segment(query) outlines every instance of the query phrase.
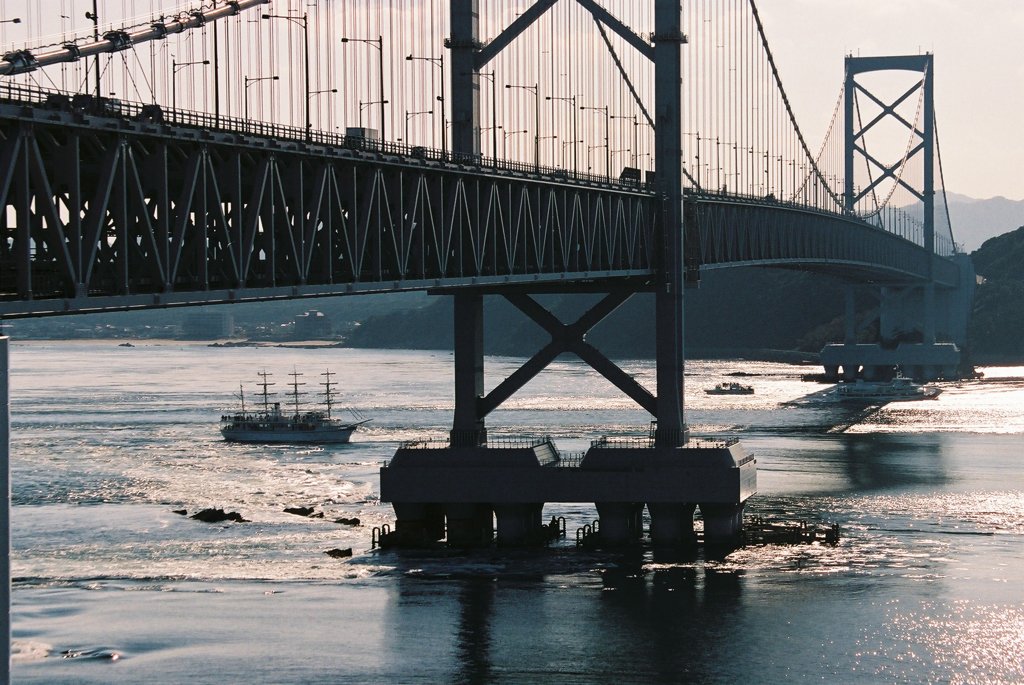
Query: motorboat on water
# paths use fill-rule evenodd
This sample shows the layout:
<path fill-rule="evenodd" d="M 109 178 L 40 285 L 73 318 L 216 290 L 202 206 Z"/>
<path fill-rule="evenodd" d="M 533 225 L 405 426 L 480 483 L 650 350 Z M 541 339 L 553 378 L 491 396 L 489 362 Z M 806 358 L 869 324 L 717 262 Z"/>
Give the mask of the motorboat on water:
<path fill-rule="evenodd" d="M 836 388 L 836 398 L 840 401 L 846 402 L 877 403 L 934 399 L 942 392 L 938 387 L 919 384 L 897 372 L 889 382 L 871 382 L 858 379 L 852 382 L 840 383 Z"/>
<path fill-rule="evenodd" d="M 241 403 L 240 412 L 222 415 L 220 431 L 226 441 L 256 443 L 294 443 L 327 444 L 348 443 L 355 429 L 371 420 L 352 409 L 346 410 L 355 417 L 353 421 L 344 421 L 332 415 L 336 383 L 331 380 L 333 373 L 328 370 L 323 375 L 326 380 L 320 384 L 324 387 L 324 409 L 305 411 L 301 409 L 299 386 L 305 384 L 298 381 L 302 374 L 292 370 L 291 393 L 292 412 L 283 412 L 280 402 L 271 402 L 270 398 L 275 394 L 267 390 L 274 384 L 268 380 L 270 374 L 265 371 L 259 371 L 262 403 L 262 409 L 253 411 L 246 408 L 244 393 L 240 384 L 238 397 Z"/>
<path fill-rule="evenodd" d="M 722 382 L 712 388 L 706 388 L 704 393 L 715 395 L 747 395 L 754 394 L 754 388 L 748 385 L 744 385 L 737 382 Z"/>

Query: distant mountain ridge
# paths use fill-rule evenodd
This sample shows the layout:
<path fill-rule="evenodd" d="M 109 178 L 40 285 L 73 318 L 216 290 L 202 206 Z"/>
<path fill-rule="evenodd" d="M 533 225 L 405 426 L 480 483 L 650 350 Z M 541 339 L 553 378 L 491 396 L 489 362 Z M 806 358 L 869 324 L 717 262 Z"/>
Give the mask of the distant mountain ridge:
<path fill-rule="evenodd" d="M 947 193 L 950 214 L 954 239 L 964 252 L 974 252 L 988 239 L 1007 233 L 1024 224 L 1024 200 L 1013 200 L 999 196 L 986 199 L 979 199 L 955 193 Z M 936 212 L 944 212 L 941 201 L 937 200 Z"/>

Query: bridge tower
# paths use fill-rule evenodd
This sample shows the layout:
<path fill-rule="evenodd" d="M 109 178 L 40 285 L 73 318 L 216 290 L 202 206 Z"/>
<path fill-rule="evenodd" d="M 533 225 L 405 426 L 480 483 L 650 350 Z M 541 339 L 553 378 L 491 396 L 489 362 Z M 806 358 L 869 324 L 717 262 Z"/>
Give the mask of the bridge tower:
<path fill-rule="evenodd" d="M 845 63 L 844 98 L 844 204 L 847 212 L 854 213 L 860 201 L 874 192 L 880 184 L 889 181 L 906 189 L 921 203 L 924 247 L 928 256 L 925 281 L 911 285 L 882 285 L 879 296 L 880 308 L 879 344 L 857 344 L 853 286 L 847 286 L 845 313 L 846 323 L 843 345 L 827 345 L 822 352 L 822 362 L 828 376 L 852 379 L 862 375 L 870 379 L 883 377 L 895 367 L 920 380 L 956 377 L 961 365 L 960 347 L 966 343 L 966 323 L 969 315 L 975 277 L 969 258 L 956 259 L 960 272 L 960 287 L 937 293 L 935 278 L 936 253 L 935 190 L 936 145 L 934 103 L 934 60 L 932 54 L 917 55 L 862 57 L 847 56 Z M 905 154 L 891 164 L 886 164 L 867 150 L 865 137 L 869 130 L 888 119 L 908 128 L 912 141 Z M 887 71 L 921 73 L 921 79 L 893 100 L 886 101 L 857 80 L 859 75 Z M 860 122 L 855 106 L 857 93 L 861 93 L 881 108 L 881 113 L 865 123 Z M 896 111 L 909 97 L 921 93 L 920 123 L 908 121 Z M 898 173 L 913 158 L 921 158 L 923 174 L 917 188 Z M 856 187 L 855 172 L 858 163 L 864 163 L 879 174 L 861 188 Z"/>
<path fill-rule="evenodd" d="M 454 298 L 454 420 L 446 445 L 403 444 L 381 474 L 381 500 L 393 502 L 397 529 L 382 544 L 413 545 L 441 540 L 457 545 L 491 544 L 495 517 L 499 544 L 520 544 L 543 540 L 542 508 L 545 502 L 595 502 L 599 517 L 600 544 L 627 545 L 642 539 L 644 505 L 650 513 L 650 536 L 655 545 L 677 546 L 694 544 L 694 511 L 701 507 L 706 542 L 711 546 L 732 547 L 741 533 L 743 504 L 756 489 L 756 461 L 736 442 L 690 441 L 684 418 L 683 393 L 684 363 L 683 321 L 684 267 L 681 142 L 681 50 L 687 39 L 681 31 L 681 8 L 678 0 L 648 0 L 654 3 L 655 29 L 651 41 L 637 35 L 596 3 L 580 2 L 600 22 L 653 62 L 655 87 L 655 164 L 660 210 L 656 219 L 660 261 L 654 281 L 640 285 L 605 284 L 606 296 L 574 323 L 564 324 L 532 298 L 530 288 L 508 289 L 455 288 L 442 292 Z M 575 353 L 655 417 L 655 427 L 648 442 L 597 439 L 577 466 L 567 467 L 552 442 L 545 438 L 498 445 L 488 443 L 485 417 L 563 352 Z M 453 154 L 480 155 L 479 70 L 560 0 L 538 0 L 484 47 L 478 38 L 479 0 L 450 0 L 451 37 L 444 43 L 451 52 Z M 640 289 L 655 291 L 656 397 L 584 340 L 587 332 Z M 484 395 L 483 321 L 485 292 L 500 294 L 550 334 L 552 341 L 488 394 Z"/>

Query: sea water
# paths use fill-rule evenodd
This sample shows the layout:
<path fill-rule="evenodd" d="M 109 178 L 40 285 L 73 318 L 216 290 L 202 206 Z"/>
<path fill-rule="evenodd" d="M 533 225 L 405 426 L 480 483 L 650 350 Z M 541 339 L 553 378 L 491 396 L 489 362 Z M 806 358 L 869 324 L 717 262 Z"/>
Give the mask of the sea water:
<path fill-rule="evenodd" d="M 665 560 L 648 551 L 592 552 L 575 548 L 574 531 L 597 517 L 592 503 L 546 505 L 543 516 L 565 516 L 570 539 L 541 550 L 483 550 L 470 553 L 371 551 L 371 529 L 393 521 L 390 505 L 380 503 L 378 470 L 402 440 L 445 438 L 453 415 L 451 353 L 311 348 L 228 348 L 172 342 L 15 342 L 11 347 L 14 683 L 563 683 L 908 682 L 1009 683 L 1024 681 L 1024 368 L 990 368 L 982 381 L 943 384 L 938 400 L 851 408 L 831 401 L 827 386 L 801 379 L 815 368 L 759 362 L 689 361 L 685 380 L 687 420 L 693 434 L 739 437 L 758 460 L 758 490 L 746 513 L 842 526 L 839 545 L 752 546 L 720 559 Z M 490 436 L 551 435 L 562 450 L 580 451 L 600 435 L 646 435 L 650 417 L 580 361 L 561 358 L 487 419 Z M 346 446 L 244 446 L 224 442 L 217 431 L 220 412 L 236 408 L 240 380 L 254 403 L 256 372 L 266 369 L 284 403 L 292 370 L 300 372 L 311 402 L 326 369 L 335 372 L 342 401 L 373 418 Z M 248 523 L 203 523 L 173 512 L 210 507 L 240 512 Z M 712 396 L 702 392 L 739 371 L 756 392 L 750 396 Z M 486 358 L 488 390 L 513 371 L 521 360 Z M 654 388 L 654 364 L 639 361 L 622 363 L 643 385 Z M 324 518 L 305 518 L 283 510 L 311 506 Z M 352 559 L 331 558 L 325 551 L 352 547 Z M 355 517 L 359 527 L 335 521 Z"/>

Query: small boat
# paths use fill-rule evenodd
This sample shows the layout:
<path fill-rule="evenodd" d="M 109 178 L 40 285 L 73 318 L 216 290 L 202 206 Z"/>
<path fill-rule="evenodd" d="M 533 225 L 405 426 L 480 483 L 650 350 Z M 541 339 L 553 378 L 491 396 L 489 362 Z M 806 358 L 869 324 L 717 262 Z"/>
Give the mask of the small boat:
<path fill-rule="evenodd" d="M 845 402 L 878 403 L 934 399 L 941 393 L 941 389 L 933 386 L 921 385 L 906 377 L 898 370 L 893 379 L 887 382 L 871 382 L 858 379 L 853 382 L 848 382 L 837 385 L 836 390 L 837 400 Z"/>
<path fill-rule="evenodd" d="M 346 422 L 332 416 L 334 392 L 332 388 L 338 384 L 330 380 L 334 374 L 328 370 L 324 374 L 324 411 L 317 410 L 303 411 L 300 406 L 299 378 L 303 375 L 293 370 L 290 395 L 292 399 L 293 411 L 286 413 L 282 410 L 280 402 L 271 402 L 270 398 L 275 394 L 267 390 L 274 384 L 267 379 L 271 376 L 265 371 L 259 372 L 262 401 L 262 410 L 252 411 L 246 409 L 243 389 L 240 384 L 238 397 L 241 403 L 241 411 L 222 415 L 220 429 L 226 441 L 253 443 L 297 443 L 326 444 L 347 443 L 355 430 L 369 420 L 353 410 L 347 410 L 355 417 L 354 421 Z"/>
<path fill-rule="evenodd" d="M 744 385 L 737 382 L 722 382 L 712 388 L 706 388 L 704 393 L 715 395 L 747 395 L 754 394 L 754 388 L 748 385 Z"/>

